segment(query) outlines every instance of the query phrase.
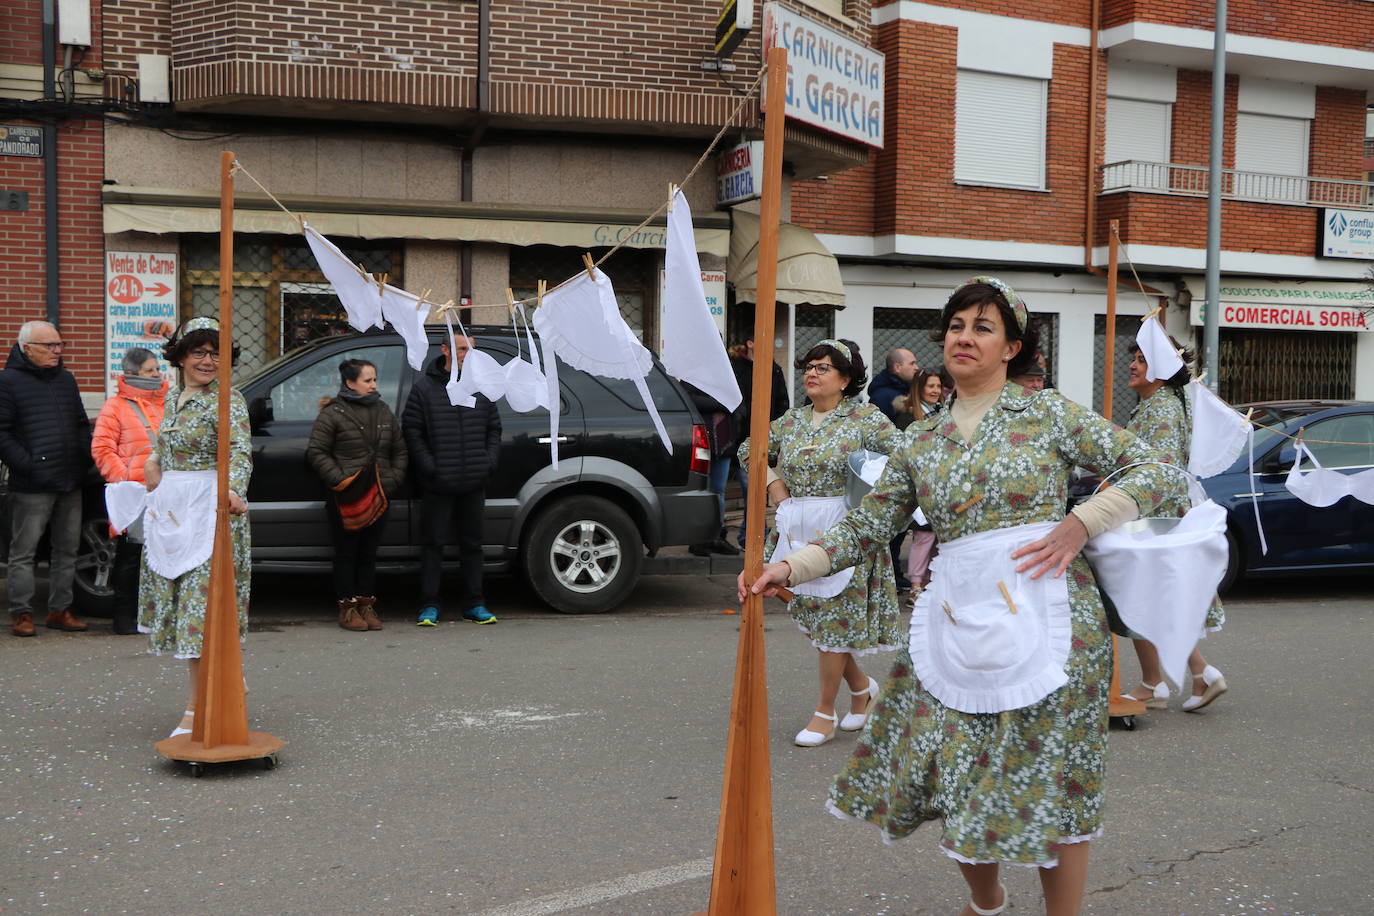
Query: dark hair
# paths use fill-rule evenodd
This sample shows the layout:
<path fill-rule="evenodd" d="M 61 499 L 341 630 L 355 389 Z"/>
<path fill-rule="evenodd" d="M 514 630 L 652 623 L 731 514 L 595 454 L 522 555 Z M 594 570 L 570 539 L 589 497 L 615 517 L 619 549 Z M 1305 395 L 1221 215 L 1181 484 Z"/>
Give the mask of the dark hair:
<path fill-rule="evenodd" d="M 1035 361 L 1035 355 L 1039 348 L 1039 323 L 1028 320 L 1026 329 L 1022 332 L 1014 311 L 1003 294 L 995 287 L 985 283 L 970 283 L 957 290 L 946 303 L 941 313 L 938 328 L 930 333 L 930 339 L 934 342 L 943 344 L 950 322 L 955 314 L 971 307 L 982 306 L 995 306 L 1002 320 L 1008 341 L 1021 341 L 1022 349 L 1007 363 L 1007 376 L 1011 377 L 1023 374 L 1026 368 Z"/>
<path fill-rule="evenodd" d="M 338 366 L 342 384 L 357 381 L 364 367 L 371 367 L 376 370 L 375 364 L 368 360 L 357 358 L 343 360 Z"/>
<path fill-rule="evenodd" d="M 189 352 L 204 346 L 218 353 L 219 341 L 219 330 L 197 329 L 185 334 L 174 336 L 163 348 L 164 356 L 171 365 L 180 369 Z M 236 365 L 240 354 L 240 347 L 234 344 L 231 354 L 231 365 Z"/>
<path fill-rule="evenodd" d="M 1169 343 L 1177 350 L 1182 350 L 1181 358 L 1184 364 L 1176 373 L 1165 381 L 1166 386 L 1180 389 L 1187 385 L 1191 378 L 1190 365 L 1196 356 L 1193 349 L 1183 347 L 1172 335 L 1168 335 Z M 1138 342 L 1132 341 L 1127 352 L 1132 355 L 1141 352 Z"/>
<path fill-rule="evenodd" d="M 911 384 L 908 395 L 908 401 L 912 405 L 918 402 L 924 403 L 923 395 L 926 384 L 930 378 L 936 378 L 940 380 L 942 386 L 945 386 L 944 371 L 942 367 L 937 369 L 924 369 L 919 372 Z"/>
<path fill-rule="evenodd" d="M 849 377 L 849 382 L 841 393 L 849 398 L 860 393 L 867 380 L 866 367 L 857 344 L 850 340 L 839 339 L 850 350 L 851 358 L 846 358 L 841 351 L 829 344 L 819 344 L 813 347 L 795 361 L 795 369 L 804 372 L 804 368 L 808 363 L 827 357 L 841 374 Z"/>

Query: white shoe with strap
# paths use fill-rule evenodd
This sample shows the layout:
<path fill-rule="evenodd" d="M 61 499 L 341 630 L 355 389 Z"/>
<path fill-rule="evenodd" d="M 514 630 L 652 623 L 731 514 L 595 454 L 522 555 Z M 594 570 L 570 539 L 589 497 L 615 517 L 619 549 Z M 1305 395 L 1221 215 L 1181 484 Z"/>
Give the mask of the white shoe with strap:
<path fill-rule="evenodd" d="M 797 746 L 808 747 L 815 747 L 827 743 L 835 737 L 836 729 L 832 728 L 827 734 L 806 729 L 799 731 L 795 737 L 794 742 Z M 833 723 L 837 721 L 837 716 L 815 711 L 814 716 Z"/>
<path fill-rule="evenodd" d="M 867 701 L 863 712 L 859 713 L 851 712 L 845 715 L 839 723 L 839 729 L 843 731 L 856 731 L 864 727 L 868 719 L 877 696 L 880 690 L 880 684 L 870 676 L 867 685 L 863 690 L 852 692 L 852 697 L 867 696 Z"/>
<path fill-rule="evenodd" d="M 1186 698 L 1181 707 L 1184 711 L 1195 712 L 1207 706 L 1229 689 L 1221 671 L 1208 664 L 1201 673 L 1193 675 L 1193 679 L 1203 681 L 1205 688 L 1201 695 L 1192 695 Z"/>

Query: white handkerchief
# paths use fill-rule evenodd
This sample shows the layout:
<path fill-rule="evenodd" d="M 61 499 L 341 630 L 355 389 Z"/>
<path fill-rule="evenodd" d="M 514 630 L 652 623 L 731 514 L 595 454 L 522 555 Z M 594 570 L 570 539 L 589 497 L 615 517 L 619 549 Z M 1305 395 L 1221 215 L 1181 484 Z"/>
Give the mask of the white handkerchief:
<path fill-rule="evenodd" d="M 335 245 L 309 225 L 304 224 L 304 234 L 321 270 L 332 285 L 336 294 L 345 308 L 348 321 L 351 326 L 360 331 L 383 326 L 380 297 L 376 283 L 367 278 L 353 262 Z"/>
<path fill-rule="evenodd" d="M 143 513 L 148 495 L 144 484 L 134 481 L 124 481 L 106 484 L 105 489 L 105 497 L 108 519 L 112 528 L 119 533 L 124 533 Z"/>
<path fill-rule="evenodd" d="M 1189 472 L 1201 478 L 1209 477 L 1224 471 L 1236 461 L 1245 445 L 1249 426 L 1243 417 L 1199 381 L 1193 380 L 1186 387 L 1192 421 L 1191 442 L 1188 466 Z"/>
<path fill-rule="evenodd" d="M 689 205 L 680 189 L 675 195 L 668 215 L 664 278 L 663 326 L 661 362 L 669 374 L 692 384 L 715 399 L 729 411 L 734 411 L 743 398 L 714 319 L 706 302 Z"/>
<path fill-rule="evenodd" d="M 1166 333 L 1156 317 L 1152 316 L 1141 324 L 1136 340 L 1142 355 L 1147 362 L 1147 381 L 1167 380 L 1180 371 L 1184 366 L 1183 361 L 1169 340 Z"/>
<path fill-rule="evenodd" d="M 428 305 L 420 302 L 418 297 L 404 290 L 384 284 L 380 297 L 382 315 L 405 340 L 409 365 L 417 371 L 422 371 L 423 361 L 428 351 L 428 340 L 425 324 L 429 309 Z"/>

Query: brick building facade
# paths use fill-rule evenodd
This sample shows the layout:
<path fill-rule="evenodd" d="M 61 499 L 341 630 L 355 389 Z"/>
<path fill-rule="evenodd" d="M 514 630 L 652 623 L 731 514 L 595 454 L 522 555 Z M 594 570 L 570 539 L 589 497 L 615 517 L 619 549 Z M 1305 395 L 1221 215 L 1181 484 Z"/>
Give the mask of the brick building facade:
<path fill-rule="evenodd" d="M 134 309 L 106 303 L 104 255 L 157 255 L 176 262 L 166 308 L 176 320 L 214 311 L 217 302 L 218 152 L 231 148 L 244 169 L 236 178 L 235 318 L 246 372 L 311 337 L 340 330 L 343 313 L 304 245 L 297 223 L 270 201 L 257 182 L 369 268 L 438 302 L 469 297 L 474 321 L 505 321 L 505 290 L 532 294 L 539 278 L 556 282 L 580 269 L 581 254 L 626 244 L 606 265 L 630 323 L 655 347 L 664 220 L 635 235 L 630 230 L 665 201 L 669 182 L 682 182 L 720 128 L 739 110 L 728 142 L 762 135 L 758 93 L 749 94 L 763 56 L 760 26 L 735 50 L 727 70 L 710 70 L 719 0 L 656 5 L 620 0 L 591 4 L 543 0 L 401 0 L 381 6 L 356 0 L 189 2 L 166 0 L 92 0 L 90 48 L 76 53 L 88 110 L 61 127 L 74 136 L 64 143 L 64 265 L 63 333 L 79 342 L 66 357 L 87 390 L 101 391 Z M 787 181 L 848 170 L 867 161 L 869 147 L 796 121 L 786 127 Z M 725 268 L 731 230 L 730 212 L 716 207 L 712 160 L 684 190 L 692 202 L 704 270 Z M 42 217 L 32 209 L 0 225 L 20 253 L 26 301 L 0 309 L 2 334 L 41 307 L 42 260 L 32 232 Z M 786 0 L 785 7 L 864 46 L 871 33 L 869 0 Z M 41 0 L 8 4 L 1 66 L 38 61 Z M 0 176 L 41 200 L 42 178 L 33 161 L 2 157 Z M 0 101 L 14 111 L 20 97 L 0 82 Z M 789 339 L 785 308 L 779 333 Z M 78 149 L 95 158 L 70 161 Z"/>
<path fill-rule="evenodd" d="M 1122 276 L 1134 268 L 1151 293 L 1120 287 L 1118 313 L 1138 316 L 1163 299 L 1170 331 L 1181 338 L 1200 337 L 1205 249 L 1213 3 L 1102 0 L 1099 31 L 1092 30 L 1095 1 L 1020 3 L 1014 11 L 986 0 L 879 0 L 873 5 L 873 44 L 887 54 L 887 144 L 867 166 L 799 184 L 793 191 L 793 215 L 841 257 L 848 307 L 824 320 L 878 355 L 893 345 L 912 346 L 924 362 L 939 362 L 939 351 L 923 338 L 950 287 L 972 273 L 998 273 L 1021 290 L 1046 323 L 1056 382 L 1075 399 L 1100 404 L 1109 223 L 1118 220 Z M 1250 1 L 1230 3 L 1223 191 L 1221 388 L 1233 400 L 1285 397 L 1374 397 L 1374 332 L 1355 329 L 1374 326 L 1363 279 L 1369 262 L 1316 256 L 1324 213 L 1368 214 L 1372 204 L 1362 162 L 1367 92 L 1374 85 L 1374 6 L 1353 0 L 1328 4 Z M 1130 409 L 1122 371 L 1116 372 L 1118 413 Z M 1120 333 L 1134 334 L 1135 318 L 1117 320 Z M 1284 327 L 1277 315 L 1298 316 Z"/>

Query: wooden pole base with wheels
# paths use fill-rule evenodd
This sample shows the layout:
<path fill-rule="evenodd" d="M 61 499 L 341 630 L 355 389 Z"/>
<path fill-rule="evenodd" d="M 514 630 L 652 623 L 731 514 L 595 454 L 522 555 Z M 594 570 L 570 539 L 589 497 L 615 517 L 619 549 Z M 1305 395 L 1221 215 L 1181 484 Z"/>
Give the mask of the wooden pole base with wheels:
<path fill-rule="evenodd" d="M 762 596 L 749 594 L 743 603 L 709 908 L 696 916 L 776 916 L 776 880 L 774 855 Z M 763 568 L 770 402 L 771 398 L 778 242 L 781 206 L 782 154 L 787 64 L 787 50 L 775 46 L 768 51 L 767 66 L 764 171 L 762 181 L 750 429 L 751 454 L 746 513 L 750 520 L 745 559 L 746 579 L 757 579 Z"/>
<path fill-rule="evenodd" d="M 248 731 L 230 527 L 229 498 L 229 445 L 233 427 L 230 420 L 233 302 L 233 152 L 221 152 L 220 323 L 218 381 L 217 513 L 192 732 L 159 741 L 154 747 L 168 759 L 190 763 L 192 775 L 200 776 L 205 764 L 260 758 L 269 769 L 276 764 L 275 754 L 285 743 L 268 733 Z"/>

